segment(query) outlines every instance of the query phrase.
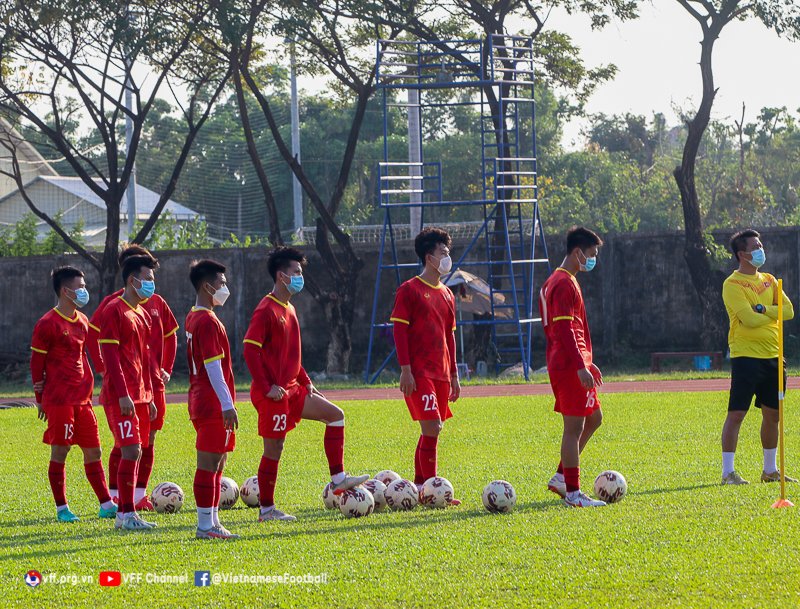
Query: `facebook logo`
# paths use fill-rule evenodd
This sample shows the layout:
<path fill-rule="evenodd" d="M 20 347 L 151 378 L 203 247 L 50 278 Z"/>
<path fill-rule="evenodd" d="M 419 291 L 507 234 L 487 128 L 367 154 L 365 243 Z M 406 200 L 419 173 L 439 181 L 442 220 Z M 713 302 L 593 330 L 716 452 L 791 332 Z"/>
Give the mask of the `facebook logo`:
<path fill-rule="evenodd" d="M 195 571 L 195 577 L 194 582 L 195 586 L 199 587 L 203 587 L 211 585 L 211 580 L 210 571 Z"/>

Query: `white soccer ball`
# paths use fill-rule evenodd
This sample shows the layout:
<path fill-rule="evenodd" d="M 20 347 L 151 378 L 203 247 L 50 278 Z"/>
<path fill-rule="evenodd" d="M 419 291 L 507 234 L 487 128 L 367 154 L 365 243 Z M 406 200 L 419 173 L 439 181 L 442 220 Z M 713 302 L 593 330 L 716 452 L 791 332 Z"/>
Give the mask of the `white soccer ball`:
<path fill-rule="evenodd" d="M 426 480 L 419 495 L 419 503 L 425 507 L 438 509 L 447 507 L 452 504 L 454 497 L 454 489 L 451 483 L 447 479 L 437 476 Z"/>
<path fill-rule="evenodd" d="M 494 513 L 501 512 L 509 512 L 514 509 L 517 499 L 515 490 L 511 484 L 502 480 L 495 480 L 486 485 L 482 494 L 482 500 L 484 505 L 487 510 Z"/>
<path fill-rule="evenodd" d="M 221 494 L 220 498 L 219 509 L 225 510 L 230 509 L 235 505 L 238 500 L 240 492 L 237 484 L 233 479 L 226 477 L 222 477 L 220 482 L 221 488 Z"/>
<path fill-rule="evenodd" d="M 155 487 L 151 494 L 151 501 L 156 512 L 161 513 L 176 513 L 180 510 L 184 503 L 184 492 L 177 484 L 170 482 L 162 482 Z"/>
<path fill-rule="evenodd" d="M 387 487 L 381 481 L 374 479 L 366 481 L 362 486 L 373 495 L 375 505 L 374 510 L 376 512 L 383 510 L 387 505 L 385 493 Z"/>
<path fill-rule="evenodd" d="M 240 489 L 240 496 L 244 504 L 252 508 L 259 507 L 260 503 L 258 476 L 252 476 L 243 483 Z"/>
<path fill-rule="evenodd" d="M 607 470 L 598 475 L 594 482 L 593 489 L 596 496 L 601 500 L 607 503 L 615 503 L 621 501 L 627 493 L 628 488 L 627 481 L 621 473 L 611 470 Z"/>
<path fill-rule="evenodd" d="M 322 499 L 326 509 L 331 510 L 339 508 L 339 497 L 334 494 L 330 487 L 330 481 L 324 488 L 322 494 Z"/>
<path fill-rule="evenodd" d="M 415 484 L 409 480 L 403 479 L 399 479 L 392 482 L 388 485 L 384 493 L 388 506 L 394 510 L 412 510 L 417 506 L 419 499 L 419 493 Z"/>
<path fill-rule="evenodd" d="M 381 482 L 388 487 L 390 483 L 396 480 L 400 480 L 401 476 L 397 473 L 391 470 L 383 470 L 375 475 L 373 479 Z"/>
<path fill-rule="evenodd" d="M 371 493 L 362 487 L 357 487 L 352 489 L 348 489 L 338 496 L 338 506 L 340 511 L 345 517 L 352 518 L 366 517 L 372 513 L 375 505 L 373 497 Z"/>

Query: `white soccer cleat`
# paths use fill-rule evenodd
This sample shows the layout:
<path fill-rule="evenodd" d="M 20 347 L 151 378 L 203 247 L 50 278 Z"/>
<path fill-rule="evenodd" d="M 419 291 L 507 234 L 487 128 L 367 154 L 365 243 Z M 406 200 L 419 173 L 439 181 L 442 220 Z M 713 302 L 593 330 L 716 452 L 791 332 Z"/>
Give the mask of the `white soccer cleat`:
<path fill-rule="evenodd" d="M 339 496 L 345 491 L 356 487 L 369 480 L 369 475 L 353 476 L 345 475 L 344 481 L 336 484 L 331 481 L 330 488 L 334 495 Z"/>
<path fill-rule="evenodd" d="M 585 507 L 601 507 L 606 506 L 606 503 L 602 501 L 592 499 L 583 492 L 578 492 L 578 494 L 571 498 L 568 494 L 563 500 L 566 507 L 580 508 Z"/>
<path fill-rule="evenodd" d="M 196 531 L 196 539 L 200 540 L 215 539 L 239 539 L 240 536 L 232 533 L 223 527 L 215 524 L 210 530 L 203 530 L 198 527 Z"/>
<path fill-rule="evenodd" d="M 264 514 L 260 513 L 259 515 L 258 522 L 273 521 L 295 521 L 296 517 L 292 515 L 287 514 L 277 508 L 273 508 L 273 509 Z"/>
<path fill-rule="evenodd" d="M 565 481 L 557 476 L 559 475 L 555 475 L 547 482 L 547 489 L 552 492 L 560 496 L 562 499 L 565 498 L 567 493 Z"/>
<path fill-rule="evenodd" d="M 738 472 L 734 471 L 725 476 L 722 480 L 722 485 L 744 485 L 749 484 L 749 481 L 744 479 Z"/>
<path fill-rule="evenodd" d="M 133 513 L 137 520 L 138 520 L 147 526 L 151 528 L 156 528 L 157 524 L 156 523 L 143 520 L 137 512 L 133 512 Z"/>
<path fill-rule="evenodd" d="M 130 531 L 147 531 L 152 529 L 155 525 L 144 521 L 134 512 L 126 515 L 123 522 L 122 529 Z"/>

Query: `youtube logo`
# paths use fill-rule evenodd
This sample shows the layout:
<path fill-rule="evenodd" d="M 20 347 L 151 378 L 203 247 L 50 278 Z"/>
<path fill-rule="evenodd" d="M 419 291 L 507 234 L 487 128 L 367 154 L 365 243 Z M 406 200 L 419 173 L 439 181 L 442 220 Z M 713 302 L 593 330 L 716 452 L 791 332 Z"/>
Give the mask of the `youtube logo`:
<path fill-rule="evenodd" d="M 104 571 L 99 573 L 98 582 L 100 586 L 108 587 L 117 586 L 121 585 L 121 573 L 117 571 Z"/>

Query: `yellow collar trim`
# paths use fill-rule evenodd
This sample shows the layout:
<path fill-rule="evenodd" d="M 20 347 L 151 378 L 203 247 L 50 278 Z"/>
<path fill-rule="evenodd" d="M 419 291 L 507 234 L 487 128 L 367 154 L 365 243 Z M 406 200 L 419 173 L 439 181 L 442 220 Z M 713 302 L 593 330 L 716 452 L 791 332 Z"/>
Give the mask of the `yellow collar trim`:
<path fill-rule="evenodd" d="M 125 300 L 123 295 L 119 296 L 118 298 L 121 300 L 134 311 L 138 311 L 138 305 L 135 307 L 131 305 L 130 304 L 127 300 Z"/>
<path fill-rule="evenodd" d="M 267 297 L 273 300 L 280 305 L 285 308 L 288 308 L 288 303 L 284 303 L 278 299 L 271 293 L 267 295 Z"/>
<path fill-rule="evenodd" d="M 426 285 L 434 289 L 441 289 L 441 288 L 443 284 L 441 282 L 439 285 L 435 286 L 427 282 L 419 276 L 416 276 L 416 279 L 420 280 L 422 282 Z"/>
<path fill-rule="evenodd" d="M 55 307 L 54 306 L 54 311 L 60 316 L 66 320 L 72 323 L 75 323 L 79 318 L 78 312 L 76 309 L 75 316 L 73 319 L 70 318 L 65 315 Z"/>
<path fill-rule="evenodd" d="M 567 273 L 572 277 L 574 277 L 574 275 L 564 267 L 559 267 L 555 270 L 558 271 L 560 271 L 559 270 Z"/>

